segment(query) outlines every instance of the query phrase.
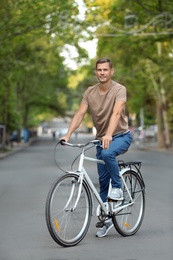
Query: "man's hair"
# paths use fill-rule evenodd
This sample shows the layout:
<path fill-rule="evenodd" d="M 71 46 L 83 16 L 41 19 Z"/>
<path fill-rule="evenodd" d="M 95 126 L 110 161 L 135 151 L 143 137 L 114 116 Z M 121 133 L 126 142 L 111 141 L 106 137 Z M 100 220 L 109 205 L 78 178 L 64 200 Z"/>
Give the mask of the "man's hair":
<path fill-rule="evenodd" d="M 112 69 L 113 67 L 113 65 L 111 61 L 109 60 L 111 59 L 106 58 L 102 58 L 98 60 L 97 60 L 96 64 L 96 68 L 97 70 L 97 66 L 98 64 L 109 63 L 110 68 Z"/>

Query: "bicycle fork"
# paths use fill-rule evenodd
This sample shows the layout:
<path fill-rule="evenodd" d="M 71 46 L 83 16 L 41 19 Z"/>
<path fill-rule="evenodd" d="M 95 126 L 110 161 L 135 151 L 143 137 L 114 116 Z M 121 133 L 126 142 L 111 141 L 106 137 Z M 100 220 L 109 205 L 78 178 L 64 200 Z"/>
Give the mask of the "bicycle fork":
<path fill-rule="evenodd" d="M 72 186 L 69 198 L 63 210 L 68 211 L 73 211 L 75 210 L 80 198 L 81 193 L 82 189 L 83 175 L 83 173 L 80 174 L 80 176 L 75 173 L 78 178 L 77 181 L 74 177 L 74 180 L 72 182 Z M 77 188 L 77 197 L 74 202 L 75 203 L 71 203 L 74 198 L 74 195 L 76 191 Z M 67 172 L 69 173 L 73 173 L 74 175 L 74 172 Z M 70 205 L 72 204 L 72 206 L 69 207 L 69 205 Z M 77 184 L 77 187 L 76 186 Z"/>
<path fill-rule="evenodd" d="M 84 159 L 84 155 L 85 154 L 81 153 L 80 158 L 78 170 L 79 173 L 80 171 L 80 175 L 79 175 L 75 172 L 70 172 L 70 171 L 67 173 L 75 174 L 79 177 L 78 178 L 76 181 L 74 177 L 74 180 L 72 183 L 72 186 L 69 198 L 64 208 L 65 211 L 69 211 L 69 209 L 68 208 L 71 203 L 72 200 L 76 189 L 76 183 L 78 183 L 79 184 L 77 188 L 78 189 L 77 198 L 75 200 L 74 204 L 70 209 L 70 211 L 74 211 L 75 210 L 80 198 L 82 189 L 82 185 L 84 176 L 83 172 L 81 172 L 82 167 Z"/>

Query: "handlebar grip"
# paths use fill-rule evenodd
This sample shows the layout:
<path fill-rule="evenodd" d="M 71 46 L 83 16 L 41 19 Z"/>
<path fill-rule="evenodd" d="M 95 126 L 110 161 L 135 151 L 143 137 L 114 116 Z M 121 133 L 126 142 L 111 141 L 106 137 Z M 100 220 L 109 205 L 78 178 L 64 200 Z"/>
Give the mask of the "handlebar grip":
<path fill-rule="evenodd" d="M 61 145 L 65 145 L 66 143 L 64 139 L 63 139 L 59 141 Z"/>

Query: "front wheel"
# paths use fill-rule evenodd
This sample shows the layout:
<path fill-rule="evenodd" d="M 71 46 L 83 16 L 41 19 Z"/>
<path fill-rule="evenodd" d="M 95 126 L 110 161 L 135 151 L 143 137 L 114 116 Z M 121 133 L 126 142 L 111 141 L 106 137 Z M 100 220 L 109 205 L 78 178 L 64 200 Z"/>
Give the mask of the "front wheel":
<path fill-rule="evenodd" d="M 48 229 L 50 233 L 55 242 L 62 246 L 67 247 L 74 246 L 80 242 L 85 236 L 88 230 L 90 224 L 92 212 L 92 205 L 91 194 L 84 180 L 83 183 L 81 193 L 79 200 L 76 207 L 74 208 L 78 194 L 79 188 L 78 175 L 74 173 L 75 174 L 71 173 L 64 175 L 57 180 L 51 188 L 48 194 L 46 204 L 46 220 Z"/>
<path fill-rule="evenodd" d="M 123 236 L 130 236 L 135 234 L 139 229 L 142 223 L 144 217 L 145 207 L 145 190 L 142 182 L 139 176 L 135 171 L 132 170 L 128 170 L 123 174 L 122 178 L 123 178 L 126 185 L 126 187 L 122 182 L 122 186 L 124 197 L 124 201 L 123 199 L 122 205 L 127 205 L 127 207 L 126 207 L 117 213 L 112 217 L 114 225 L 119 234 Z M 128 189 L 131 195 L 133 202 L 133 204 L 128 206 L 131 202 L 130 197 L 127 191 L 127 189 Z"/>

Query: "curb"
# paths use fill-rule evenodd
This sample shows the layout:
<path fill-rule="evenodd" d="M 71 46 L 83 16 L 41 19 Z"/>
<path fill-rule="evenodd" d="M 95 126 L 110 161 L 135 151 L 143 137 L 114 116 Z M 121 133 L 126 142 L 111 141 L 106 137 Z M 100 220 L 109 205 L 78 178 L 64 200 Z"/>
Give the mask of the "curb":
<path fill-rule="evenodd" d="M 32 144 L 36 139 L 37 138 L 34 138 L 29 141 L 30 142 L 24 143 L 20 143 L 17 145 L 11 148 L 11 150 L 4 152 L 0 152 L 0 160 L 10 156 L 22 150 L 23 150 Z"/>

